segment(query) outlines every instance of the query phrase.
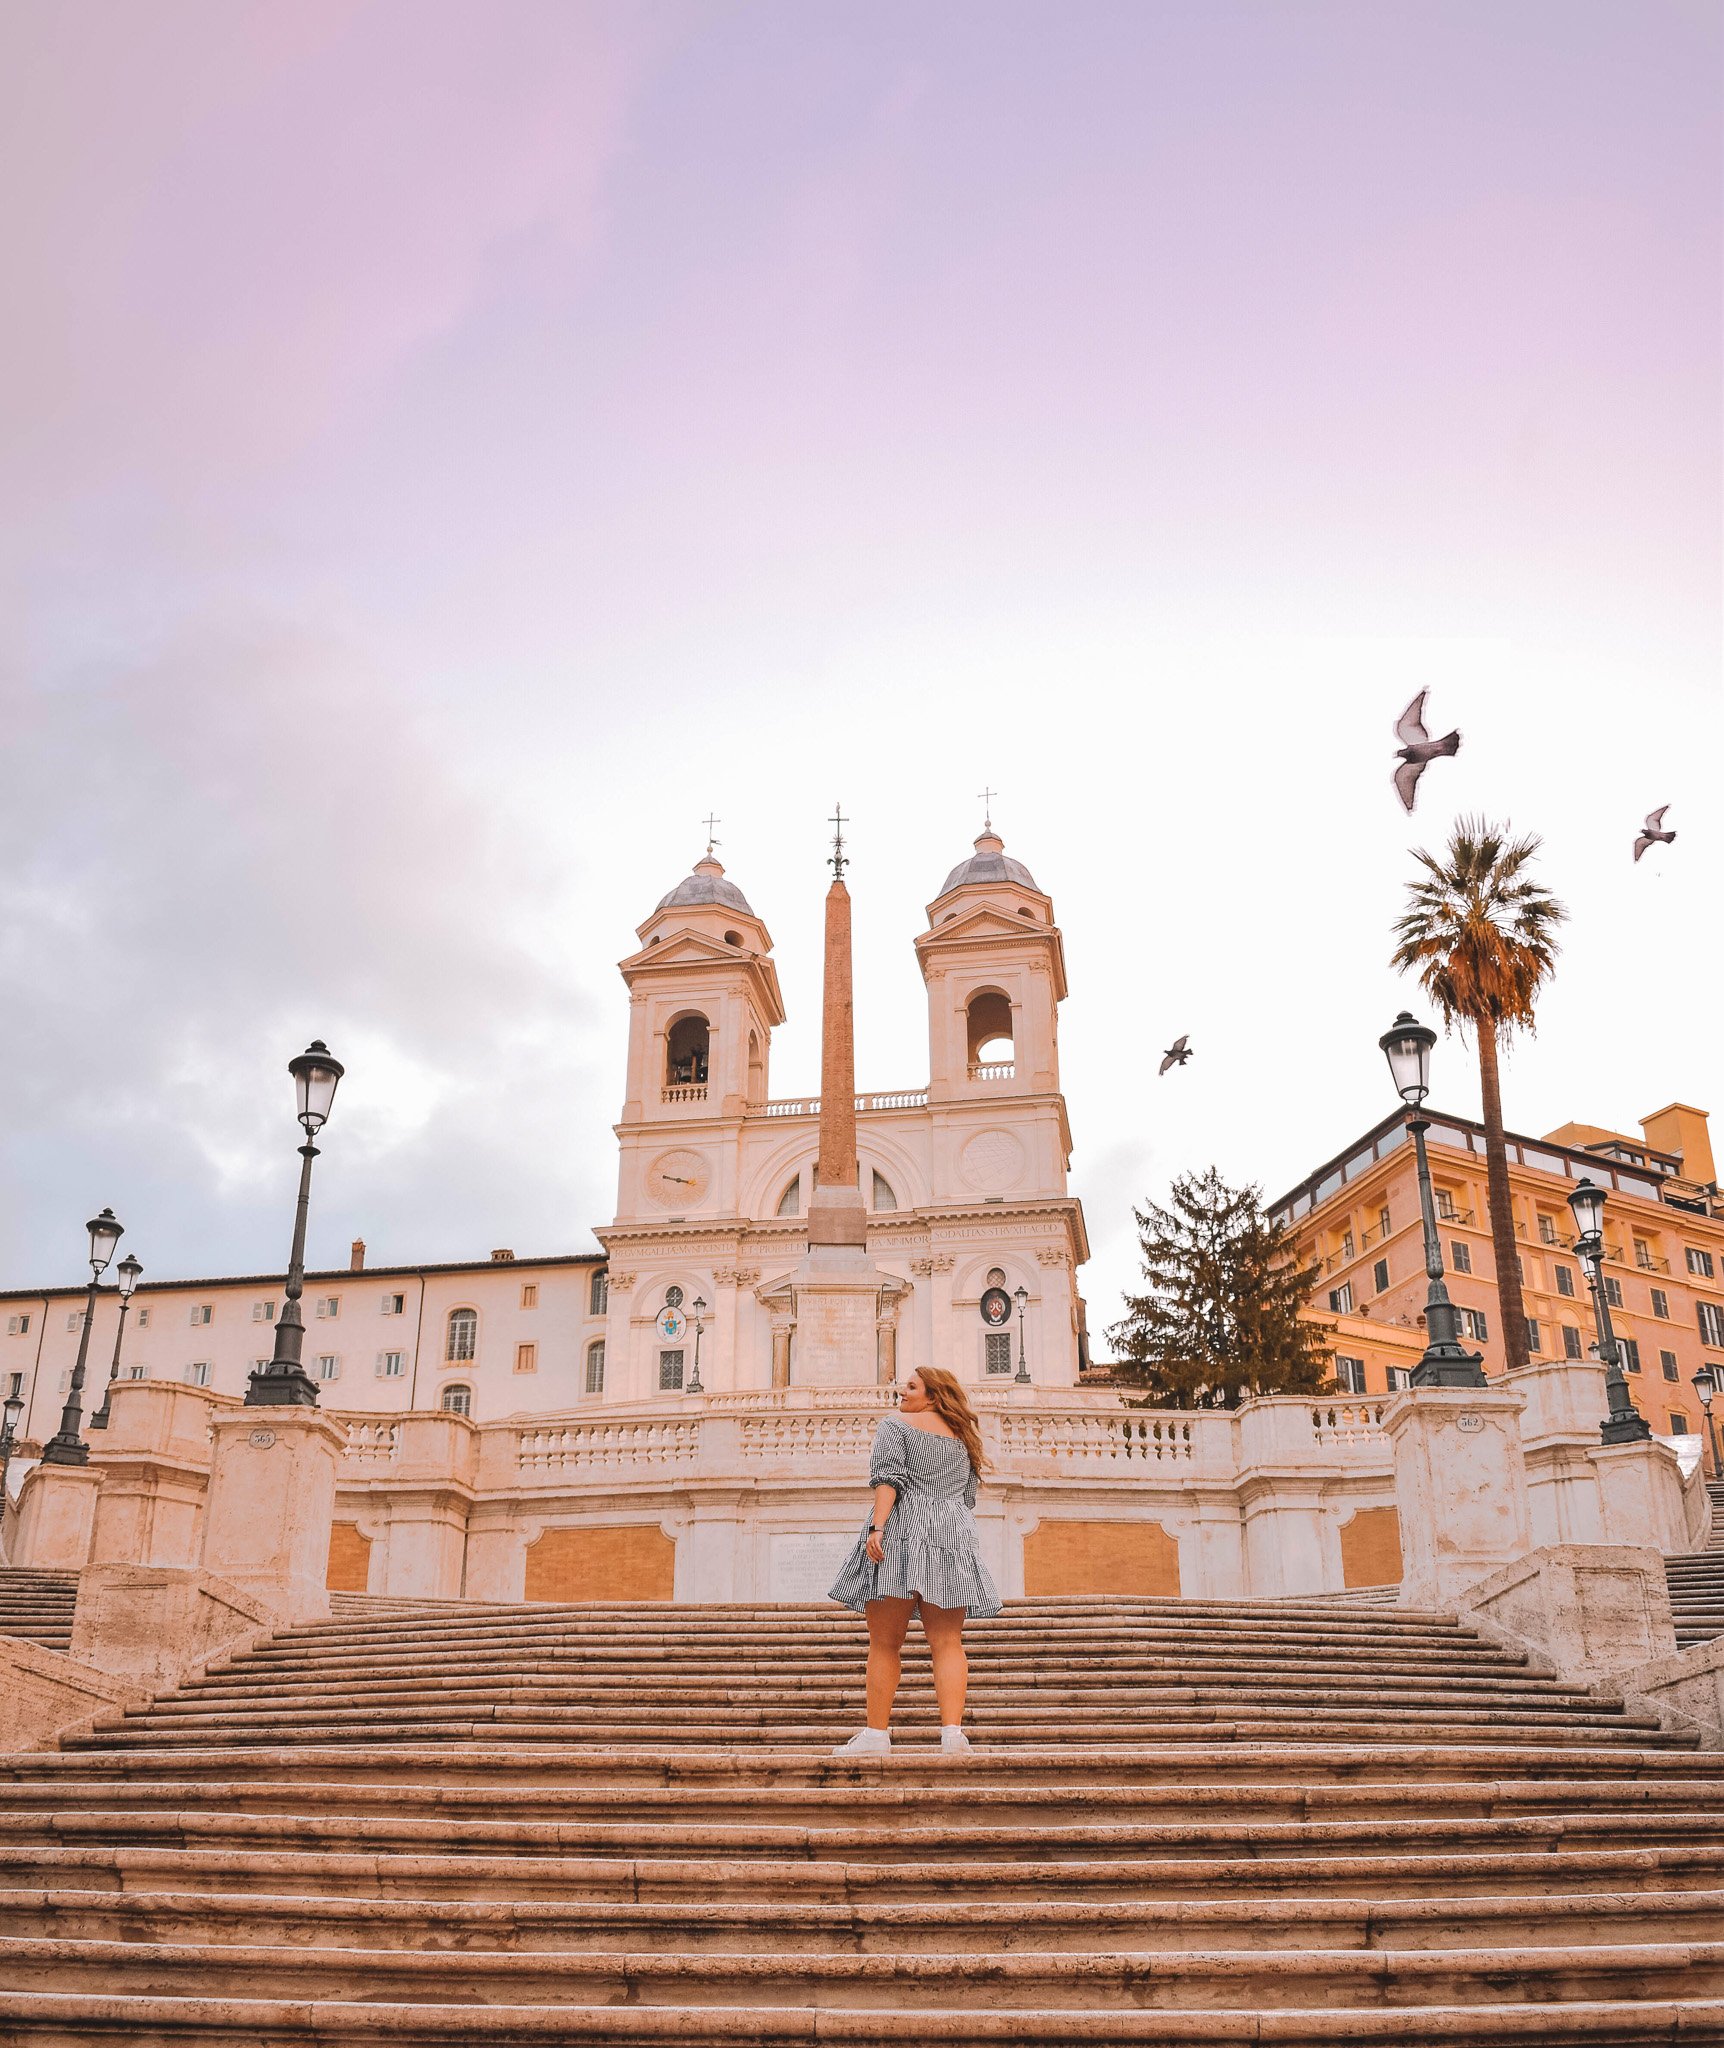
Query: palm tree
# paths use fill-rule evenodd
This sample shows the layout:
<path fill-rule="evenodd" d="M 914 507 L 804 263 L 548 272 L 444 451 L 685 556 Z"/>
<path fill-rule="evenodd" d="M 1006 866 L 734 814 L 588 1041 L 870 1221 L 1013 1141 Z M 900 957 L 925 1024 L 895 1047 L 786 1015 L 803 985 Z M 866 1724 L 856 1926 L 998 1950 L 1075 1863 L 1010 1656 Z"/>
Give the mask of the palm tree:
<path fill-rule="evenodd" d="M 1568 913 L 1527 871 L 1542 842 L 1533 836 L 1510 840 L 1508 826 L 1465 817 L 1456 824 L 1444 859 L 1414 850 L 1427 874 L 1409 885 L 1408 909 L 1396 924 L 1393 963 L 1401 972 L 1415 971 L 1448 1030 L 1471 1024 L 1477 1039 L 1485 1131 L 1489 1215 L 1508 1368 L 1514 1369 L 1530 1362 L 1507 1167 L 1499 1071 L 1501 1038 L 1519 1028 L 1534 1028 L 1536 999 L 1552 971 L 1557 950 L 1556 929 Z"/>

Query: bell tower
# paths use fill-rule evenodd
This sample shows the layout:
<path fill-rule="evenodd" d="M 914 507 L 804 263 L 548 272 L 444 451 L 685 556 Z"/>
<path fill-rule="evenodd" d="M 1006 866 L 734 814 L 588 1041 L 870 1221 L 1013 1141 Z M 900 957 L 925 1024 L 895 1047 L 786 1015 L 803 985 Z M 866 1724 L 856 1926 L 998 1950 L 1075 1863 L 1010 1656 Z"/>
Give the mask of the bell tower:
<path fill-rule="evenodd" d="M 990 819 L 974 843 L 974 854 L 952 870 L 928 910 L 929 928 L 915 940 L 929 1002 L 930 1102 L 981 1103 L 1059 1094 L 1057 1006 L 1067 993 L 1063 943 L 1050 898 L 1040 890 L 1026 866 L 1007 855 Z"/>

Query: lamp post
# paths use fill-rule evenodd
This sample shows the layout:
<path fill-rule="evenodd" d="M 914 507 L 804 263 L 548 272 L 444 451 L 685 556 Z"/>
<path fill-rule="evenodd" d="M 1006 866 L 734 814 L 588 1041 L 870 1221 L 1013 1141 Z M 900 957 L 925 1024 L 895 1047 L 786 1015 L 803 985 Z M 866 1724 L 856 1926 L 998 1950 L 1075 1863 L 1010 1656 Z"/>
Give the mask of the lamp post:
<path fill-rule="evenodd" d="M 1014 1291 L 1013 1298 L 1017 1307 L 1019 1338 L 1019 1354 L 1017 1370 L 1014 1376 L 1014 1385 L 1031 1385 L 1031 1377 L 1027 1367 L 1025 1347 L 1025 1314 L 1029 1298 L 1027 1289 L 1020 1284 Z"/>
<path fill-rule="evenodd" d="M 93 1313 L 100 1279 L 124 1230 L 108 1207 L 88 1223 L 90 1278 L 77 1356 L 58 1432 L 43 1448 L 43 1463 L 81 1465 L 89 1462 L 89 1448 L 79 1433 L 82 1410 L 82 1396 Z"/>
<path fill-rule="evenodd" d="M 699 1396 L 704 1390 L 700 1375 L 700 1353 L 704 1311 L 707 1306 L 703 1298 L 697 1296 L 691 1304 L 694 1333 L 694 1350 L 692 1375 L 685 1391 Z"/>
<path fill-rule="evenodd" d="M 1605 1193 L 1584 1175 L 1567 1198 L 1578 1232 L 1575 1249 L 1588 1279 L 1598 1334 L 1598 1351 L 1606 1369 L 1608 1413 L 1600 1428 L 1601 1440 L 1608 1445 L 1648 1440 L 1653 1432 L 1635 1407 L 1622 1369 L 1620 1348 L 1615 1337 L 1602 1271 Z"/>
<path fill-rule="evenodd" d="M 7 1396 L 0 1408 L 0 1525 L 3 1525 L 6 1496 L 6 1480 L 10 1459 L 16 1447 L 17 1431 L 25 1406 L 22 1394 L 14 1393 Z"/>
<path fill-rule="evenodd" d="M 304 1277 L 304 1250 L 312 1163 L 319 1151 L 313 1140 L 327 1120 L 338 1083 L 345 1070 L 321 1041 L 313 1041 L 308 1050 L 288 1064 L 296 1085 L 297 1115 L 307 1140 L 299 1149 L 302 1162 L 295 1224 L 282 1312 L 275 1325 L 274 1352 L 269 1364 L 252 1372 L 244 1405 L 318 1405 L 317 1387 L 305 1372 L 301 1362 L 304 1332 L 300 1303 Z"/>
<path fill-rule="evenodd" d="M 1693 1375 L 1691 1380 L 1702 1406 L 1707 1444 L 1710 1450 L 1713 1480 L 1724 1479 L 1724 1462 L 1721 1462 L 1717 1427 L 1712 1411 L 1713 1396 L 1719 1391 L 1719 1374 L 1717 1369 L 1710 1366 L 1704 1366 Z"/>
<path fill-rule="evenodd" d="M 100 1406 L 90 1417 L 89 1428 L 108 1428 L 111 1393 L 119 1371 L 124 1327 L 131 1297 L 143 1270 L 133 1254 L 129 1254 L 116 1268 L 119 1296 L 119 1317 L 108 1383 Z"/>
<path fill-rule="evenodd" d="M 1422 1113 L 1429 1090 L 1429 1061 L 1437 1035 L 1404 1010 L 1378 1042 L 1389 1064 L 1395 1088 L 1409 1112 L 1405 1122 L 1414 1139 L 1428 1288 L 1426 1309 L 1427 1347 L 1410 1377 L 1412 1387 L 1483 1388 L 1488 1384 L 1479 1353 L 1467 1351 L 1460 1339 L 1460 1313 L 1450 1299 L 1446 1288 L 1425 1137 L 1430 1121 Z"/>

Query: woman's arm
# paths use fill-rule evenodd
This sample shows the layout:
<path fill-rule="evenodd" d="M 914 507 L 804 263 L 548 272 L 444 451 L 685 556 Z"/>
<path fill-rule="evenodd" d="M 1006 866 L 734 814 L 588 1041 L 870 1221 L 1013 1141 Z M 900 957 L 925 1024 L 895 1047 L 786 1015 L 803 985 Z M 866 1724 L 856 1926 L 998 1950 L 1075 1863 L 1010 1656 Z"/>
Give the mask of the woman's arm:
<path fill-rule="evenodd" d="M 872 1561 L 879 1563 L 884 1561 L 883 1533 L 897 1496 L 897 1489 L 889 1484 L 879 1484 L 874 1487 L 870 1530 L 866 1546 L 867 1554 Z"/>

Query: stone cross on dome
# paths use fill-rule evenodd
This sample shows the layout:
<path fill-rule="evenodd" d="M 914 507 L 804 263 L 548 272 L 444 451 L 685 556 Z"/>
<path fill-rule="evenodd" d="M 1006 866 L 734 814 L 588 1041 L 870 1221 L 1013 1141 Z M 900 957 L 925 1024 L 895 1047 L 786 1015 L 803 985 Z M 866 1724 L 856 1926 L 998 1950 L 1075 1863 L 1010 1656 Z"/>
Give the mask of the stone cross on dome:
<path fill-rule="evenodd" d="M 985 834 L 991 834 L 993 829 L 991 819 L 991 800 L 993 796 L 1000 793 L 990 788 L 985 788 L 983 792 L 978 793 L 979 797 L 984 803 L 985 813 L 983 830 Z"/>
<path fill-rule="evenodd" d="M 707 836 L 706 854 L 710 857 L 719 843 L 715 837 L 716 825 L 723 821 L 714 814 L 710 814 L 703 822 L 706 828 Z"/>

